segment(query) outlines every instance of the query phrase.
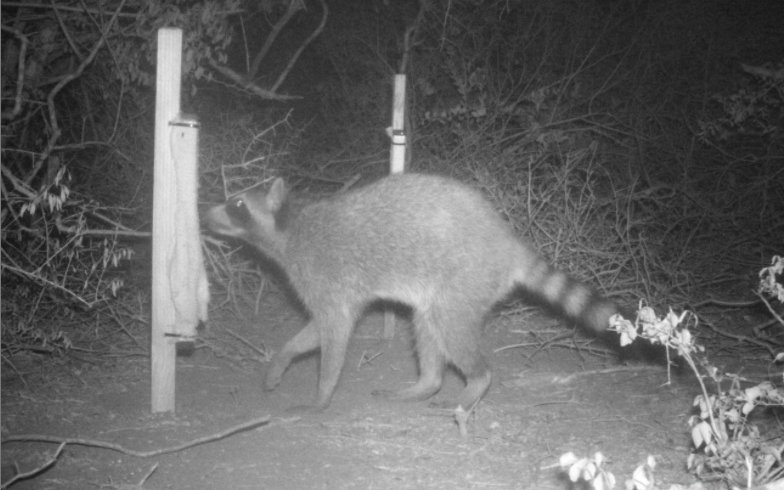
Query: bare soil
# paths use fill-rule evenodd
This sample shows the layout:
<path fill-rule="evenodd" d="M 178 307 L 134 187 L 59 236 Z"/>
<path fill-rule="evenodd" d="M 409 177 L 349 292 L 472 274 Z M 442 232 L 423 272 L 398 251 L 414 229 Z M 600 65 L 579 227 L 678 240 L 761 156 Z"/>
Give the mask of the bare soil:
<path fill-rule="evenodd" d="M 451 410 L 431 408 L 428 403 L 391 403 L 371 396 L 373 389 L 399 387 L 416 379 L 416 367 L 404 321 L 399 322 L 395 340 L 381 340 L 381 315 L 372 315 L 364 320 L 354 336 L 344 372 L 331 406 L 320 414 L 292 415 L 285 408 L 314 400 L 317 380 L 317 354 L 294 363 L 275 392 L 261 390 L 266 363 L 217 357 L 214 349 L 200 348 L 190 357 L 177 359 L 177 414 L 150 415 L 149 361 L 142 358 L 124 358 L 94 364 L 30 356 L 13 360 L 25 379 L 4 368 L 2 384 L 2 435 L 35 434 L 106 441 L 134 450 L 156 450 L 218 433 L 249 420 L 270 415 L 269 424 L 179 451 L 146 459 L 86 445 L 68 445 L 51 468 L 34 477 L 11 486 L 15 489 L 143 488 L 148 489 L 457 489 L 562 489 L 570 487 L 554 465 L 565 451 L 585 456 L 601 450 L 623 489 L 623 481 L 651 453 L 658 463 L 656 476 L 664 488 L 670 483 L 688 484 L 694 481 L 684 468 L 689 449 L 686 421 L 698 388 L 688 373 L 675 373 L 669 385 L 665 368 L 655 363 L 623 363 L 615 355 L 600 355 L 575 347 L 563 322 L 532 311 L 496 317 L 486 329 L 486 346 L 494 371 L 494 384 L 469 421 L 467 438 L 460 435 Z M 212 327 L 217 330 L 229 328 L 257 345 L 278 349 L 304 322 L 284 299 L 273 298 L 261 318 L 251 321 L 218 320 Z M 15 473 L 35 469 L 55 453 L 56 443 L 5 442 L 2 447 L 3 482 Z M 452 373 L 436 400 L 447 400 L 461 389 L 461 380 Z M 540 340 L 560 335 L 567 338 L 548 344 Z M 605 348 L 598 341 L 587 348 Z M 499 347 L 524 344 L 496 352 Z"/>

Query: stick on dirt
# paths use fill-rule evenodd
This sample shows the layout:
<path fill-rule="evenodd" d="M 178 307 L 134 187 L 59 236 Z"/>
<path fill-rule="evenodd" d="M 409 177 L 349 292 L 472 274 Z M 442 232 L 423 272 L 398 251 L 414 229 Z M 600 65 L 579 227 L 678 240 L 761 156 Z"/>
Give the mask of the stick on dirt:
<path fill-rule="evenodd" d="M 118 444 L 98 440 L 77 438 L 62 438 L 48 435 L 30 434 L 24 434 L 6 437 L 2 442 L 3 444 L 11 442 L 42 442 L 62 444 L 70 444 L 102 448 L 116 451 L 133 456 L 145 458 L 181 451 L 185 449 L 210 442 L 217 441 L 238 433 L 246 431 L 257 427 L 270 425 L 271 416 L 264 416 L 238 425 L 218 433 L 198 438 L 172 447 L 145 451 L 140 451 L 126 448 Z"/>

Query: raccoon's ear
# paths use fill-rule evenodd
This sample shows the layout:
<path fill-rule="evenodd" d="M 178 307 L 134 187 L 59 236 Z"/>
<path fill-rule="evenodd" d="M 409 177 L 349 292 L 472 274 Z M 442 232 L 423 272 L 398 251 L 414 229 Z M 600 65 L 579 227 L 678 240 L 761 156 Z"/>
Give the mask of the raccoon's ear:
<path fill-rule="evenodd" d="M 276 178 L 266 197 L 266 203 L 269 210 L 274 213 L 280 210 L 283 206 L 288 194 L 288 190 L 285 183 L 282 178 Z"/>

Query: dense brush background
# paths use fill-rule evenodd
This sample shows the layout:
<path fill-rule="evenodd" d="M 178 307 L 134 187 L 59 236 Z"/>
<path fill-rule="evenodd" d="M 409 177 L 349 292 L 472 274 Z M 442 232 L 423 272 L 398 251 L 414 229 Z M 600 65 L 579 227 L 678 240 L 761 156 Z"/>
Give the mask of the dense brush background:
<path fill-rule="evenodd" d="M 109 356 L 116 352 L 144 354 L 148 350 L 153 127 L 154 30 L 165 25 L 181 26 L 186 32 L 184 108 L 201 119 L 201 196 L 204 205 L 274 176 L 284 176 L 295 188 L 323 196 L 386 174 L 393 74 L 403 66 L 408 78 L 408 140 L 411 146 L 410 170 L 448 174 L 483 190 L 509 222 L 558 266 L 591 283 L 624 304 L 635 306 L 641 298 L 654 306 L 679 308 L 753 300 L 758 270 L 784 251 L 784 17 L 777 1 L 510 0 L 328 1 L 306 0 L 285 25 L 256 72 L 249 62 L 292 3 L 285 1 L 223 1 L 129 2 L 91 0 L 30 6 L 23 2 L 2 2 L 2 354 L 4 374 L 13 370 L 16 355 Z M 248 255 L 206 239 L 215 306 L 227 311 L 256 302 L 265 279 Z M 271 88 L 281 73 L 287 74 L 273 97 L 239 87 L 218 65 L 249 74 L 256 86 Z M 784 344 L 782 333 L 762 330 L 744 334 L 768 345 Z M 304 38 L 318 32 L 287 73 L 287 64 Z"/>

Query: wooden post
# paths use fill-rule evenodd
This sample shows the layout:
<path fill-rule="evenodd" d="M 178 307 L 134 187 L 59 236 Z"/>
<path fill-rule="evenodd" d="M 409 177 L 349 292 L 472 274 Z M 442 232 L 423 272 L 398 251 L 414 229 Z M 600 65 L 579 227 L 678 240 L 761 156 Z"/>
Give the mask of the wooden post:
<path fill-rule="evenodd" d="M 394 84 L 393 109 L 391 133 L 390 168 L 390 174 L 403 173 L 405 169 L 406 152 L 405 117 L 405 110 L 406 74 L 396 74 Z M 394 337 L 395 327 L 395 315 L 390 311 L 386 311 L 384 315 L 383 337 L 388 340 Z"/>
<path fill-rule="evenodd" d="M 152 287 L 151 355 L 151 408 L 153 412 L 175 411 L 175 382 L 176 342 L 194 338 L 198 321 L 206 321 L 208 290 L 201 249 L 196 201 L 198 176 L 196 156 L 197 152 L 198 130 L 192 119 L 178 117 L 180 102 L 182 35 L 181 29 L 163 28 L 158 31 L 154 157 Z"/>

